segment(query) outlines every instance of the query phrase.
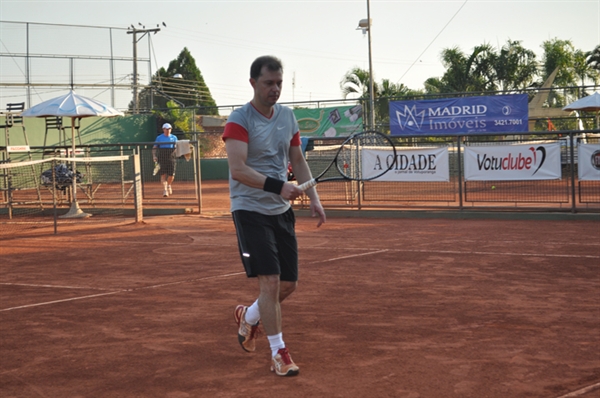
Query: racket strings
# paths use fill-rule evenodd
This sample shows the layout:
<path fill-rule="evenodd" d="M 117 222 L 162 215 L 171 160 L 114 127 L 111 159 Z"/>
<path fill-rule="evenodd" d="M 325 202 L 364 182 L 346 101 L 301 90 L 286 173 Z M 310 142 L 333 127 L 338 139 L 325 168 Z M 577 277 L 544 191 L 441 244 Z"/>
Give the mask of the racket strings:
<path fill-rule="evenodd" d="M 370 151 L 374 150 L 381 151 L 394 151 L 394 146 L 390 139 L 377 132 L 363 132 L 348 139 L 344 144 L 337 157 L 337 164 L 338 172 L 347 178 L 354 180 L 363 180 L 361 161 L 363 151 Z M 384 174 L 387 170 L 388 165 L 386 161 L 380 174 Z"/>

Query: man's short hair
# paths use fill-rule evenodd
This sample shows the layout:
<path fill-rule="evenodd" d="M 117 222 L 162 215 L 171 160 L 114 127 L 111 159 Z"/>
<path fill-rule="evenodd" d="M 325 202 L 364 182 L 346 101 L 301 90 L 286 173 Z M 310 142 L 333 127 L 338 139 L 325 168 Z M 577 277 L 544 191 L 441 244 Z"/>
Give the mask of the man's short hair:
<path fill-rule="evenodd" d="M 252 64 L 250 70 L 250 77 L 255 80 L 256 80 L 260 77 L 263 67 L 266 66 L 268 70 L 275 72 L 281 70 L 283 73 L 283 66 L 281 60 L 273 56 L 261 56 L 256 59 Z"/>

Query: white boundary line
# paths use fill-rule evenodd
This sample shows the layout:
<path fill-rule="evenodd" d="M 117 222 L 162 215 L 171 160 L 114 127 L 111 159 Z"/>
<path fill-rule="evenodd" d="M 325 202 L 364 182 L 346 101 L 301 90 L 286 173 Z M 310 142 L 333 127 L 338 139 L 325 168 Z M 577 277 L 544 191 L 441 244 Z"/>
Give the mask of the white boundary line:
<path fill-rule="evenodd" d="M 8 308 L 0 309 L 0 312 L 10 311 L 12 310 L 28 308 L 59 303 L 79 300 L 109 295 L 120 293 L 127 290 L 120 290 L 111 292 L 85 296 L 77 297 L 66 299 L 40 303 L 26 305 Z"/>
<path fill-rule="evenodd" d="M 446 250 L 417 250 L 395 249 L 390 249 L 391 251 L 404 252 L 414 252 L 431 253 L 454 254 L 458 254 L 465 255 L 463 254 L 486 255 L 498 255 L 513 256 L 536 257 L 549 257 L 572 258 L 587 258 L 600 259 L 600 256 L 590 255 L 574 255 L 538 253 L 520 253 L 498 252 L 490 252 L 468 251 Z"/>
<path fill-rule="evenodd" d="M 75 286 L 52 285 L 38 284 L 15 283 L 0 283 L 0 285 L 4 286 L 8 286 L 31 287 L 54 288 L 65 289 L 98 290 L 105 291 L 114 291 L 114 289 L 100 288 L 95 287 Z"/>
<path fill-rule="evenodd" d="M 596 384 L 578 390 L 559 397 L 557 398 L 571 398 L 580 396 L 589 392 L 596 391 L 594 390 L 600 389 L 600 383 L 596 383 Z"/>
<path fill-rule="evenodd" d="M 390 251 L 389 249 L 382 249 L 384 250 L 372 251 L 374 252 L 360 253 L 358 254 L 339 257 L 323 260 L 311 262 L 308 264 L 314 264 L 327 262 L 334 261 L 342 259 L 345 259 L 358 257 L 370 255 L 375 254 L 382 253 Z"/>
<path fill-rule="evenodd" d="M 130 289 L 124 289 L 91 295 L 76 297 L 65 299 L 19 306 L 1 309 L 0 312 L 4 312 L 13 310 L 29 308 L 53 304 L 67 302 L 116 294 L 141 290 L 158 288 L 168 286 L 213 279 L 225 278 L 242 274 L 246 274 L 243 271 L 234 273 L 213 276 L 166 283 L 141 287 Z M 77 287 L 46 285 L 16 284 L 1 283 L 4 285 L 29 286 L 61 288 L 74 289 L 93 289 L 98 290 L 98 288 Z M 108 289 L 100 289 L 103 290 L 110 290 Z"/>
<path fill-rule="evenodd" d="M 527 253 L 489 252 L 467 251 L 445 250 L 417 250 L 395 249 L 383 249 L 381 250 L 371 251 L 364 253 L 359 253 L 352 255 L 337 257 L 318 261 L 314 261 L 306 264 L 315 264 L 365 256 L 382 253 L 391 252 L 437 253 L 448 254 L 456 254 L 463 255 L 467 254 L 478 255 L 498 255 L 513 256 L 536 257 L 584 258 L 600 259 L 600 256 L 586 255 L 572 255 Z M 84 296 L 67 299 L 27 305 L 2 309 L 0 311 L 1 312 L 18 309 L 28 308 L 57 303 L 66 302 L 126 292 L 145 289 L 150 289 L 186 283 L 191 283 L 204 280 L 223 278 L 243 274 L 244 272 L 234 273 L 180 281 L 171 282 L 132 289 L 126 289 L 93 295 Z M 110 290 L 108 289 L 67 286 L 39 285 L 27 284 L 0 283 L 0 285 L 31 286 L 76 289 Z M 600 387 L 600 383 L 592 387 L 596 388 Z M 362 250 L 359 248 L 352 248 L 355 250 Z M 333 248 L 321 248 L 330 250 Z"/>

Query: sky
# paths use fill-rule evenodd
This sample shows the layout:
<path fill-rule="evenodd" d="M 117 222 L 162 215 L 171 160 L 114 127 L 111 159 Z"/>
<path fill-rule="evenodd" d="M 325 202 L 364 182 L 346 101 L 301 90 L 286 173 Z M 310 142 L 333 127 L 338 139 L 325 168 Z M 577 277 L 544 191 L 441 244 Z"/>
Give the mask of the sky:
<path fill-rule="evenodd" d="M 554 39 L 570 40 L 577 50 L 590 51 L 600 43 L 600 0 L 369 0 L 261 0 L 197 0 L 181 1 L 75 0 L 63 1 L 41 0 L 1 0 L 0 5 L 0 21 L 86 25 L 123 28 L 140 23 L 149 28 L 160 24 L 161 31 L 151 37 L 154 54 L 150 56 L 153 71 L 166 66 L 186 47 L 194 58 L 218 106 L 243 104 L 252 98 L 252 90 L 248 80 L 250 63 L 258 56 L 269 54 L 281 58 L 284 65 L 284 83 L 280 102 L 333 100 L 342 98 L 340 83 L 345 73 L 355 67 L 369 69 L 368 36 L 357 30 L 359 21 L 367 17 L 367 3 L 371 14 L 371 55 L 375 82 L 387 79 L 394 83 L 401 83 L 412 89 L 421 89 L 425 80 L 430 77 L 441 77 L 444 71 L 440 58 L 443 48 L 457 47 L 468 54 L 475 46 L 486 43 L 499 48 L 509 40 L 519 40 L 525 48 L 533 50 L 541 61 L 543 41 Z M 9 53 L 16 47 L 15 36 L 0 37 L 0 52 Z M 0 69 L 8 69 L 8 59 L 2 56 Z"/>

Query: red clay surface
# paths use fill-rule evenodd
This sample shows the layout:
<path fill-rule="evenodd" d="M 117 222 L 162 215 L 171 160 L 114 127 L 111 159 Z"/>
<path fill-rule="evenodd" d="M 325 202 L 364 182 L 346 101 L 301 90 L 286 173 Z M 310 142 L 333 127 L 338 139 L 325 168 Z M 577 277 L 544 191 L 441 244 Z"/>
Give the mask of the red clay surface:
<path fill-rule="evenodd" d="M 215 212 L 212 216 L 191 215 L 146 217 L 143 224 L 99 218 L 60 226 L 56 236 L 48 225 L 33 229 L 27 237 L 0 241 L 0 389 L 2 397 L 400 397 L 413 398 L 436 397 L 598 397 L 600 393 L 600 230 L 598 221 L 565 221 L 330 218 L 324 226 L 316 230 L 316 219 L 298 217 L 297 229 L 300 248 L 301 271 L 299 288 L 282 306 L 284 339 L 301 371 L 297 378 L 280 378 L 269 372 L 270 349 L 263 333 L 254 354 L 243 352 L 237 341 L 233 313 L 236 304 L 251 304 L 257 293 L 256 281 L 245 278 L 238 254 L 234 229 L 229 215 Z"/>

